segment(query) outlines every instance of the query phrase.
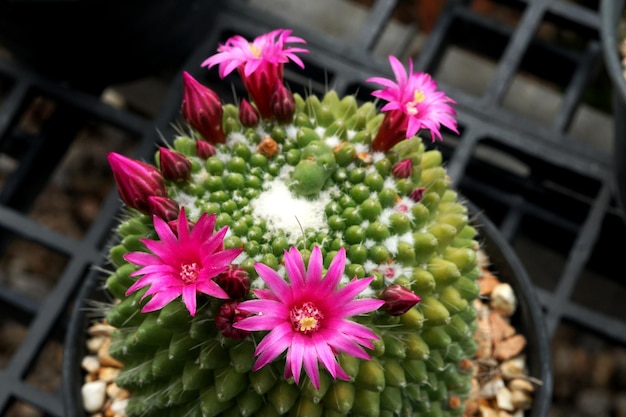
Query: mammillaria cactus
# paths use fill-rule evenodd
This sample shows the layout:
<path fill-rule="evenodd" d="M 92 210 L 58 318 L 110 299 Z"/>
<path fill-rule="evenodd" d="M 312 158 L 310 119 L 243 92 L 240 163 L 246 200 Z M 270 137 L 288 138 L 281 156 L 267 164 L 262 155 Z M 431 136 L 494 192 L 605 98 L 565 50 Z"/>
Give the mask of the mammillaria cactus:
<path fill-rule="evenodd" d="M 192 133 L 174 138 L 171 147 L 158 149 L 154 166 L 113 153 L 108 155 L 127 214 L 117 230 L 121 241 L 109 250 L 114 269 L 105 285 L 116 300 L 107 312 L 106 321 L 116 328 L 110 352 L 125 365 L 116 382 L 132 393 L 126 411 L 129 416 L 432 416 L 460 416 L 469 393 L 472 370 L 468 360 L 474 353 L 475 312 L 472 301 L 478 296 L 475 229 L 468 223 L 467 209 L 450 185 L 438 150 L 427 150 L 417 132 L 430 129 L 432 140 L 441 137 L 441 125 L 456 132 L 452 102 L 427 74 L 408 72 L 397 58 L 389 57 L 396 81 L 377 77 L 367 80 L 384 87 L 373 95 L 388 102 L 379 112 L 373 102 L 358 103 L 354 96 L 339 97 L 333 90 L 321 97 L 293 95 L 283 83 L 283 65 L 291 60 L 300 66 L 303 40 L 280 28 L 250 42 L 236 35 L 203 64 L 218 67 L 222 77 L 237 69 L 250 96 L 238 105 L 222 104 L 215 94 L 185 73 L 182 113 Z"/>

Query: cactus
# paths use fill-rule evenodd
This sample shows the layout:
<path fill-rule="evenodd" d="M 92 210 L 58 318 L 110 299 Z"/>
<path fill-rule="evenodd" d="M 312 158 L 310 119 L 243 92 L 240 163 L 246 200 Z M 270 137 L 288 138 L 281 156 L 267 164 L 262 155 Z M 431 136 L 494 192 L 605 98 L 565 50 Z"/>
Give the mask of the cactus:
<path fill-rule="evenodd" d="M 130 416 L 460 416 L 469 393 L 471 373 L 459 363 L 475 354 L 473 300 L 478 296 L 475 229 L 469 224 L 467 210 L 449 183 L 439 150 L 427 150 L 416 130 L 415 108 L 423 116 L 429 109 L 420 107 L 430 95 L 440 102 L 430 108 L 436 115 L 421 125 L 440 137 L 438 122 L 456 131 L 447 97 L 430 90 L 416 90 L 405 112 L 395 109 L 383 114 L 370 103 L 358 104 L 354 96 L 339 97 L 331 90 L 322 97 L 287 94 L 282 85 L 282 61 L 270 71 L 259 65 L 265 76 L 245 82 L 254 101 L 238 106 L 219 103 L 185 72 L 184 115 L 192 121 L 189 134 L 176 137 L 169 148 L 160 148 L 154 160 L 161 177 L 147 164 L 114 154 L 109 157 L 127 213 L 117 229 L 120 241 L 109 250 L 114 268 L 105 285 L 118 301 L 108 308 L 106 319 L 115 329 L 110 353 L 125 365 L 116 382 L 132 393 L 126 412 Z M 305 302 L 291 309 L 293 330 L 270 343 L 266 341 L 275 326 L 261 323 L 276 311 L 258 315 L 264 305 L 286 307 L 288 297 L 308 300 L 323 292 L 331 302 L 324 308 Z M 304 41 L 285 31 L 274 31 L 247 46 L 258 55 L 260 47 L 281 46 L 287 58 L 302 64 L 295 54 L 306 50 L 284 46 Z M 327 319 L 347 329 L 334 339 L 337 328 L 318 333 L 315 358 L 298 356 L 297 343 L 282 342 L 288 337 L 309 342 Z M 411 71 L 403 77 L 398 60 L 390 59 L 399 84 L 417 88 Z M 232 60 L 232 43 L 205 65 L 221 65 L 227 57 Z M 271 280 L 279 276 L 285 279 L 286 288 Z M 195 126 L 200 126 L 212 137 L 205 138 Z M 389 91 L 377 95 L 390 101 Z M 244 61 L 238 67 L 245 78 Z"/>

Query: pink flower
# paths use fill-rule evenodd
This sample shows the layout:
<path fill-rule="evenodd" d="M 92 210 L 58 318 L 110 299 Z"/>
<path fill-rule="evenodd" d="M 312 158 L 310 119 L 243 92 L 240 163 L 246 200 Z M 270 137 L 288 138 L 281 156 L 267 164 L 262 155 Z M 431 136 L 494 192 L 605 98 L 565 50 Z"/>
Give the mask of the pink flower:
<path fill-rule="evenodd" d="M 140 240 L 151 253 L 143 252 L 130 252 L 124 256 L 124 260 L 142 267 L 130 275 L 141 276 L 127 291 L 127 295 L 144 287 L 150 286 L 142 298 L 153 296 L 140 311 L 148 312 L 160 309 L 179 296 L 182 296 L 182 300 L 193 317 L 196 311 L 196 293 L 203 293 L 218 298 L 227 299 L 229 295 L 212 280 L 227 269 L 229 265 L 241 252 L 239 248 L 223 250 L 223 240 L 227 230 L 227 226 L 214 233 L 216 214 L 202 214 L 191 231 L 183 207 L 180 211 L 177 227 L 178 237 L 163 219 L 153 216 L 154 228 L 161 241 L 145 238 Z"/>
<path fill-rule="evenodd" d="M 385 302 L 381 309 L 391 315 L 396 316 L 402 315 L 412 308 L 415 305 L 421 301 L 421 298 L 410 290 L 398 284 L 394 284 L 384 289 L 380 296 Z"/>
<path fill-rule="evenodd" d="M 143 162 L 129 158 L 115 152 L 110 152 L 107 157 L 110 166 L 112 170 L 121 200 L 128 206 L 140 211 L 145 214 L 150 214 L 150 208 L 148 200 L 150 196 L 162 197 L 167 196 L 167 191 L 164 180 L 163 175 L 153 166 Z"/>
<path fill-rule="evenodd" d="M 389 149 L 399 141 L 414 136 L 420 129 L 425 128 L 430 130 L 432 140 L 442 139 L 440 129 L 442 125 L 457 133 L 456 112 L 450 105 L 457 103 L 437 89 L 437 84 L 428 73 L 413 72 L 413 64 L 410 60 L 408 73 L 398 59 L 392 55 L 388 57 L 397 82 L 381 77 L 375 77 L 369 78 L 365 81 L 379 84 L 386 88 L 375 91 L 371 94 L 389 102 L 381 109 L 387 113 L 377 136 L 372 143 L 373 150 L 384 151 Z"/>
<path fill-rule="evenodd" d="M 166 197 L 154 196 L 149 196 L 148 199 L 149 213 L 162 219 L 169 222 L 178 218 L 180 210 L 178 203 L 174 200 L 170 198 Z"/>
<path fill-rule="evenodd" d="M 223 109 L 220 97 L 214 91 L 195 80 L 188 72 L 184 71 L 183 76 L 184 88 L 183 97 L 181 105 L 181 112 L 184 118 L 202 137 L 205 140 L 212 143 L 225 143 L 225 136 L 222 123 Z"/>
<path fill-rule="evenodd" d="M 407 178 L 411 175 L 413 166 L 412 161 L 409 157 L 400 161 L 393 165 L 392 170 L 392 174 L 397 178 Z"/>
<path fill-rule="evenodd" d="M 278 29 L 256 37 L 251 43 L 238 34 L 230 38 L 226 42 L 218 47 L 218 53 L 205 60 L 202 65 L 210 68 L 219 64 L 219 75 L 223 78 L 237 68 L 245 87 L 252 100 L 256 105 L 262 117 L 268 119 L 272 117 L 272 111 L 270 102 L 273 90 L 276 85 L 283 82 L 283 65 L 291 60 L 303 69 L 305 63 L 295 54 L 300 53 L 308 53 L 307 49 L 285 46 L 290 43 L 307 43 L 303 38 L 291 36 L 292 30 Z"/>
<path fill-rule="evenodd" d="M 172 181 L 181 181 L 190 179 L 192 166 L 191 162 L 185 155 L 165 147 L 159 147 L 159 159 L 161 171 L 165 179 Z"/>
<path fill-rule="evenodd" d="M 350 379 L 337 361 L 336 354 L 342 352 L 363 359 L 371 359 L 362 346 L 373 349 L 372 339 L 379 339 L 372 330 L 347 318 L 375 310 L 385 303 L 381 300 L 366 298 L 355 299 L 369 284 L 374 278 L 354 279 L 342 288 L 338 286 L 344 271 L 346 260 L 345 249 L 341 248 L 331 262 L 326 274 L 322 276 L 323 262 L 320 248 L 316 246 L 312 251 L 307 269 L 300 253 L 294 246 L 283 256 L 289 283 L 273 269 L 261 263 L 255 264 L 255 269 L 269 288 L 254 291 L 258 299 L 245 301 L 237 306 L 239 310 L 254 314 L 233 325 L 237 328 L 249 331 L 270 331 L 258 345 L 254 355 L 258 357 L 253 370 L 258 370 L 276 358 L 286 350 L 285 378 L 293 377 L 299 383 L 302 365 L 314 386 L 318 389 L 320 380 L 318 363 L 322 364 L 333 378 Z"/>

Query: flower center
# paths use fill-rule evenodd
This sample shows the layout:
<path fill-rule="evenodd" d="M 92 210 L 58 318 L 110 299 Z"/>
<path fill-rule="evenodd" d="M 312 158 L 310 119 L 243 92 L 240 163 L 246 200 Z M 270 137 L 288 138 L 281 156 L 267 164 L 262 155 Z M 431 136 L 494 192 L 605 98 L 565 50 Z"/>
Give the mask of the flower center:
<path fill-rule="evenodd" d="M 418 112 L 417 105 L 425 100 L 425 95 L 422 91 L 418 90 L 414 90 L 414 100 L 406 104 L 406 108 L 407 114 L 411 115 L 412 116 L 416 115 Z"/>
<path fill-rule="evenodd" d="M 255 58 L 259 58 L 261 54 L 262 48 L 257 45 L 250 43 L 249 46 L 250 51 L 251 51 Z"/>
<path fill-rule="evenodd" d="M 312 302 L 306 302 L 299 306 L 293 307 L 290 313 L 290 318 L 294 330 L 304 334 L 308 334 L 317 331 L 320 326 L 320 322 L 324 317 L 317 307 Z"/>
<path fill-rule="evenodd" d="M 193 262 L 194 263 L 182 264 L 180 270 L 180 277 L 182 281 L 186 284 L 191 284 L 196 282 L 199 274 L 199 268 L 197 264 Z"/>

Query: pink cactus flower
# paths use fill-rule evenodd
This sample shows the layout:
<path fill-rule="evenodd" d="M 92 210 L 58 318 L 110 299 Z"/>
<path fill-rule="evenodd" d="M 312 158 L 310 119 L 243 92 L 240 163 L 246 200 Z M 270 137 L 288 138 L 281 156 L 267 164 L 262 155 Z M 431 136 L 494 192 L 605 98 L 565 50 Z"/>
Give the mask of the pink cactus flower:
<path fill-rule="evenodd" d="M 400 161 L 393 165 L 392 170 L 392 174 L 397 178 L 407 178 L 411 175 L 413 166 L 412 161 L 409 157 Z"/>
<path fill-rule="evenodd" d="M 421 301 L 421 298 L 416 294 L 410 290 L 398 284 L 393 284 L 388 287 L 381 293 L 380 298 L 385 301 L 385 302 L 381 309 L 391 315 L 396 316 L 402 315 L 412 308 L 415 305 Z"/>
<path fill-rule="evenodd" d="M 456 112 L 449 104 L 456 104 L 456 102 L 437 89 L 437 84 L 428 73 L 413 72 L 413 64 L 410 60 L 408 74 L 405 68 L 397 58 L 389 55 L 389 60 L 397 82 L 381 77 L 375 77 L 369 78 L 365 81 L 383 85 L 384 89 L 374 91 L 372 95 L 388 102 L 381 110 L 387 112 L 377 135 L 372 144 L 372 148 L 377 151 L 387 151 L 399 141 L 414 136 L 421 128 L 430 129 L 432 141 L 436 138 L 441 140 L 442 136 L 440 130 L 442 125 L 457 133 Z"/>
<path fill-rule="evenodd" d="M 210 68 L 219 64 L 219 75 L 223 78 L 237 68 L 245 87 L 251 99 L 256 105 L 262 117 L 268 119 L 272 119 L 271 99 L 274 87 L 279 83 L 283 84 L 283 68 L 285 63 L 292 61 L 303 69 L 305 63 L 295 54 L 300 53 L 308 53 L 307 49 L 296 47 L 290 47 L 286 44 L 295 43 L 307 43 L 304 39 L 291 35 L 292 31 L 287 29 L 277 29 L 259 36 L 251 42 L 237 34 L 218 47 L 218 53 L 205 60 L 201 65 Z"/>
<path fill-rule="evenodd" d="M 339 286 L 346 262 L 345 248 L 341 248 L 331 262 L 327 272 L 323 276 L 323 262 L 321 250 L 317 246 L 312 250 L 307 269 L 299 251 L 293 247 L 283 256 L 289 282 L 271 268 L 261 263 L 254 264 L 256 271 L 269 288 L 253 291 L 258 299 L 245 301 L 238 305 L 238 309 L 253 315 L 234 324 L 236 328 L 249 331 L 270 331 L 258 344 L 255 354 L 258 358 L 253 369 L 258 370 L 286 351 L 285 379 L 293 376 L 295 383 L 299 382 L 302 366 L 314 387 L 319 388 L 320 380 L 318 364 L 323 365 L 332 377 L 347 380 L 348 376 L 338 363 L 336 356 L 337 352 L 345 352 L 352 356 L 364 359 L 371 359 L 363 347 L 373 349 L 372 339 L 379 339 L 373 331 L 347 318 L 378 309 L 385 301 L 368 298 L 356 298 L 375 277 L 354 279 L 344 286 Z"/>
<path fill-rule="evenodd" d="M 174 200 L 167 197 L 154 196 L 150 196 L 148 199 L 149 210 L 149 214 L 156 216 L 168 222 L 177 219 L 179 214 L 180 210 L 179 204 Z"/>
<path fill-rule="evenodd" d="M 126 291 L 128 295 L 144 287 L 150 286 L 141 299 L 151 296 L 151 298 L 140 311 L 147 312 L 158 310 L 180 296 L 191 316 L 195 316 L 197 304 L 196 293 L 203 293 L 216 298 L 227 299 L 229 295 L 214 282 L 214 278 L 227 269 L 230 264 L 241 252 L 241 248 L 223 249 L 223 242 L 227 226 L 214 233 L 216 215 L 203 213 L 190 231 L 184 208 L 182 207 L 178 218 L 177 237 L 166 221 L 155 216 L 153 218 L 154 228 L 160 240 L 154 240 L 146 238 L 140 240 L 150 252 L 129 252 L 123 258 L 133 264 L 140 266 L 131 276 L 142 276 Z"/>
<path fill-rule="evenodd" d="M 191 179 L 191 173 L 192 165 L 190 160 L 185 155 L 165 147 L 159 147 L 159 155 L 160 169 L 165 179 L 172 181 L 179 181 Z"/>
<path fill-rule="evenodd" d="M 225 136 L 222 123 L 223 109 L 220 97 L 214 91 L 200 83 L 187 72 L 183 71 L 183 78 L 184 88 L 181 109 L 183 117 L 202 137 L 205 140 L 212 143 L 225 143 Z"/>
<path fill-rule="evenodd" d="M 155 167 L 141 161 L 132 159 L 115 152 L 111 152 L 106 156 L 111 167 L 121 200 L 129 207 L 136 209 L 145 214 L 150 214 L 150 208 L 148 198 L 152 196 L 163 197 L 168 195 L 163 176 Z"/>

